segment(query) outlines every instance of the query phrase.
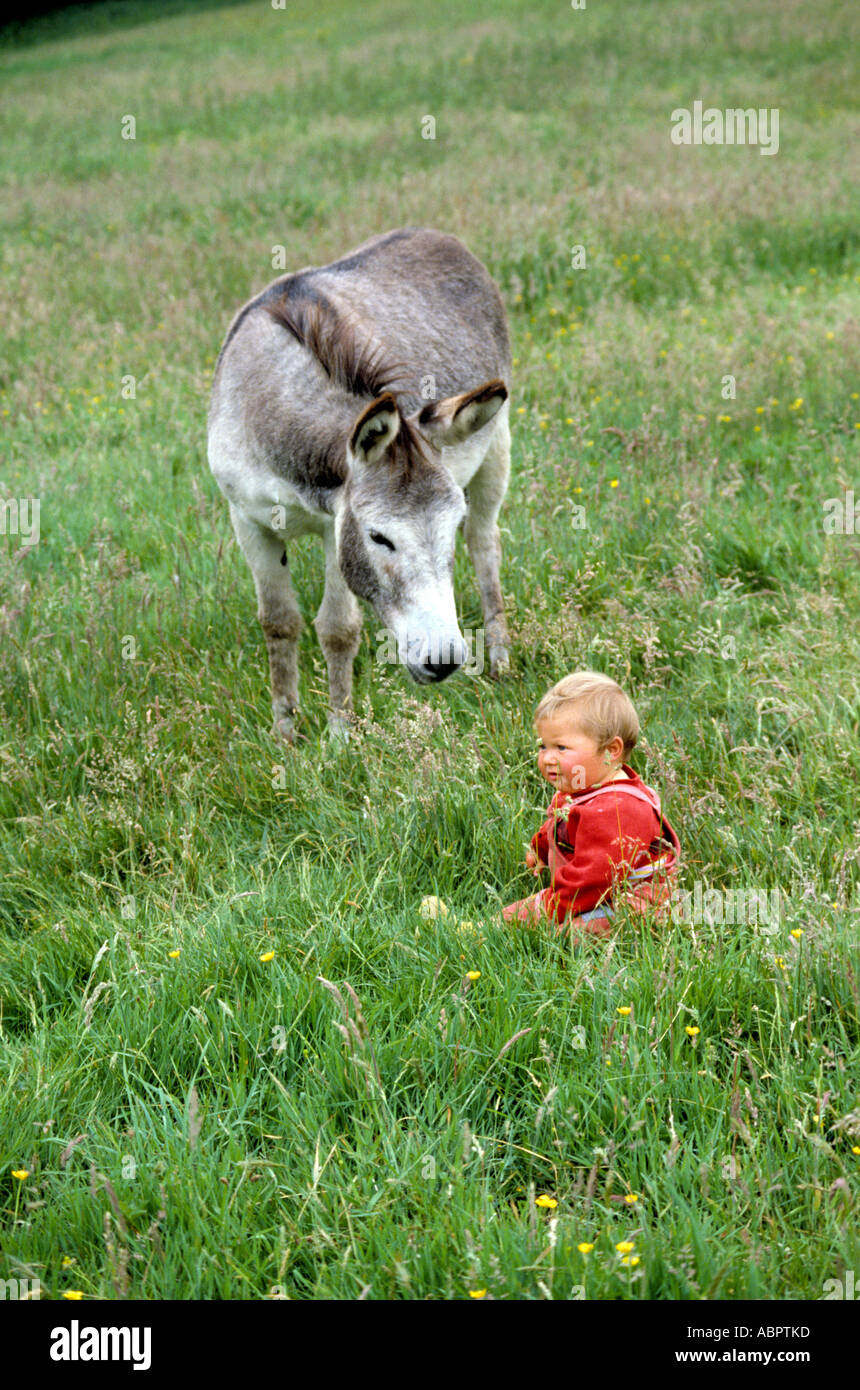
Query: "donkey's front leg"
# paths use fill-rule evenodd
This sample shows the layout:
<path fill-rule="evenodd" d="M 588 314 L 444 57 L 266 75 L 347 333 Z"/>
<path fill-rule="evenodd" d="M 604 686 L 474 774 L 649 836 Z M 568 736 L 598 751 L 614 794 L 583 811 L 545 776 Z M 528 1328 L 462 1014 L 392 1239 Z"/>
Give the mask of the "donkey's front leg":
<path fill-rule="evenodd" d="M 507 674 L 510 669 L 510 637 L 506 621 L 500 581 L 501 548 L 497 517 L 506 493 L 510 469 L 510 436 L 507 421 L 500 418 L 499 429 L 488 449 L 483 462 L 468 484 L 469 511 L 464 523 L 464 536 L 477 577 L 481 599 L 490 676 L 494 678 Z"/>
<path fill-rule="evenodd" d="M 271 532 L 250 521 L 232 505 L 230 509 L 235 533 L 253 574 L 258 600 L 257 615 L 266 638 L 269 658 L 273 719 L 273 734 L 288 743 L 294 742 L 295 717 L 298 713 L 298 643 L 303 624 L 290 577 L 283 541 Z"/>
<path fill-rule="evenodd" d="M 322 602 L 314 623 L 327 664 L 329 680 L 329 723 L 331 734 L 347 739 L 352 705 L 353 662 L 360 644 L 362 617 L 356 598 L 346 584 L 338 562 L 335 535 L 332 527 L 324 534 L 325 556 L 325 589 Z"/>

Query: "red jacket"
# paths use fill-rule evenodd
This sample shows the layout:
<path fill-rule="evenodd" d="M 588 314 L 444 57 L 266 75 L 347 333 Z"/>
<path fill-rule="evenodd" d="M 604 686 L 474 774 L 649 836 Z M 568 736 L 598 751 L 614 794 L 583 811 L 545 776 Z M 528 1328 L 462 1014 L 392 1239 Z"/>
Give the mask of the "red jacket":
<path fill-rule="evenodd" d="M 621 765 L 629 777 L 572 793 L 559 792 L 551 799 L 548 818 L 532 839 L 531 845 L 541 861 L 549 866 L 552 884 L 539 895 L 545 913 L 560 923 L 568 916 L 586 912 L 600 904 L 611 904 L 612 890 L 625 880 L 639 901 L 658 902 L 668 896 L 664 877 L 676 874 L 680 855 L 680 838 L 662 814 L 659 797 L 629 765 Z"/>

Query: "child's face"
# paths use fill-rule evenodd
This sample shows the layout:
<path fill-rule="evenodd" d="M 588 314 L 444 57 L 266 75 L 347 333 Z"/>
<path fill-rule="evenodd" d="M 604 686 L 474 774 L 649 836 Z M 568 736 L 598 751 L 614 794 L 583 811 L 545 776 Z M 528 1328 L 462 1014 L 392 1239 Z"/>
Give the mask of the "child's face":
<path fill-rule="evenodd" d="M 575 792 L 597 784 L 612 776 L 617 767 L 607 764 L 603 752 L 598 752 L 597 743 L 577 726 L 575 711 L 561 712 L 556 716 L 542 721 L 537 727 L 539 742 L 538 763 L 540 772 L 554 787 L 556 791 Z"/>

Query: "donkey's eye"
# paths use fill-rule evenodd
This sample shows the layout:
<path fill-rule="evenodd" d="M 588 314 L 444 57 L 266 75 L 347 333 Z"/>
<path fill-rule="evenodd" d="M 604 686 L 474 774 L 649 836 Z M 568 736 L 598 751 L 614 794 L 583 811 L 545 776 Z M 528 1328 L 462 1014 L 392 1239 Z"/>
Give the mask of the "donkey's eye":
<path fill-rule="evenodd" d="M 371 540 L 375 543 L 386 547 L 392 551 L 395 551 L 395 546 L 387 537 L 376 531 L 371 530 L 369 534 Z"/>

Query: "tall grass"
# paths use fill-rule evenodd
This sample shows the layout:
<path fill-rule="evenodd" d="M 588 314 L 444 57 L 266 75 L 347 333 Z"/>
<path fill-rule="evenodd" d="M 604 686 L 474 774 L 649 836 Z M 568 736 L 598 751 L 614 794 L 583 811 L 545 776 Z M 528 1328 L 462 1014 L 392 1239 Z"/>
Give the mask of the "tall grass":
<path fill-rule="evenodd" d="M 0 542 L 0 1055 L 0 1278 L 31 1271 L 48 1297 L 227 1298 L 813 1298 L 860 1258 L 853 1212 L 860 1180 L 858 913 L 858 551 L 856 534 L 825 534 L 824 502 L 858 487 L 858 243 L 848 164 L 855 105 L 843 3 L 728 13 L 696 0 L 572 10 L 523 4 L 349 5 L 330 6 L 121 8 L 39 20 L 0 52 L 4 355 L 0 364 L 0 498 L 40 498 L 40 543 Z M 291 752 L 270 742 L 266 658 L 249 576 L 205 461 L 205 413 L 212 363 L 232 311 L 273 276 L 272 247 L 285 245 L 290 267 L 325 261 L 381 229 L 413 222 L 454 230 L 486 261 L 505 293 L 515 343 L 513 479 L 503 516 L 503 579 L 515 640 L 513 677 L 498 686 L 477 675 L 417 693 L 402 671 L 378 665 L 372 617 L 355 667 L 360 739 L 343 751 L 325 742 L 326 671 L 310 622 L 301 642 L 302 738 Z M 521 858 L 549 797 L 537 774 L 530 712 L 549 683 L 582 665 L 608 671 L 632 693 L 645 733 L 633 760 L 683 834 L 685 887 L 779 889 L 783 913 L 775 936 L 745 923 L 625 924 L 616 942 L 582 948 L 494 924 L 499 905 L 531 889 Z M 716 106 L 779 106 L 781 151 L 671 146 L 669 112 L 701 96 Z M 322 550 L 307 537 L 290 558 L 308 620 L 322 600 Z M 482 623 L 475 577 L 461 552 L 455 574 L 464 626 Z M 450 914 L 425 922 L 418 905 L 431 893 Z M 125 115 L 136 115 L 137 140 L 119 138 Z M 587 268 L 571 269 L 571 246 L 586 246 Z M 436 116 L 436 140 L 420 138 L 425 114 Z"/>

